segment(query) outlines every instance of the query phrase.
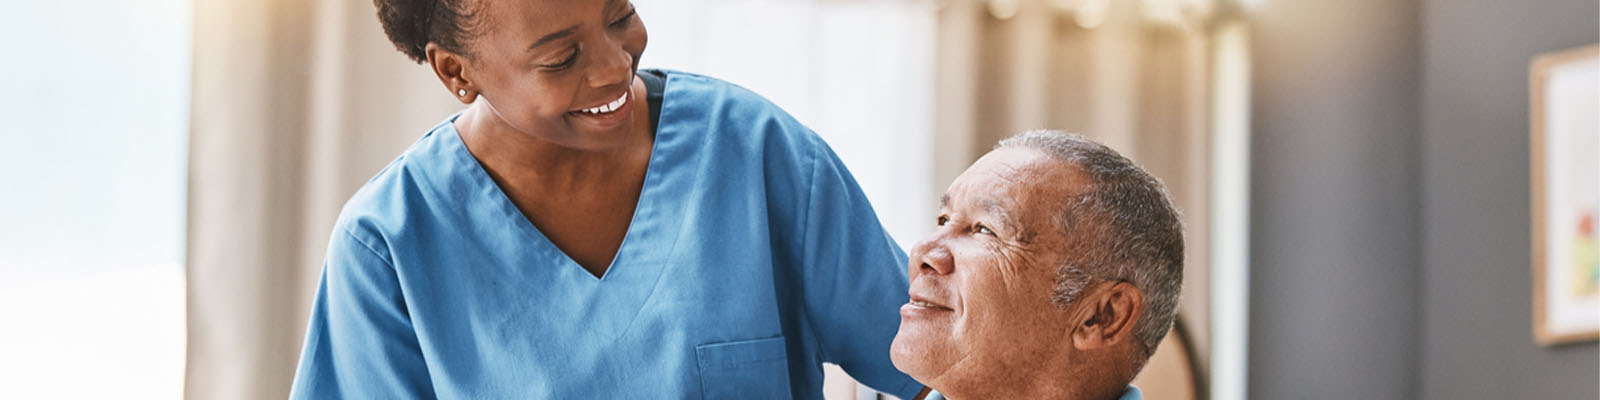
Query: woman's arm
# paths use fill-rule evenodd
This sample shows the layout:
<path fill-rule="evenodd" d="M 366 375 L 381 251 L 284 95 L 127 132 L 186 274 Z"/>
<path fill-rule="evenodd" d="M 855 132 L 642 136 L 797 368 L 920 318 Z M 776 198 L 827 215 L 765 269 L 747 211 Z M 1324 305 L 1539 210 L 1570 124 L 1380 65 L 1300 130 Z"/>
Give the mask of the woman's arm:
<path fill-rule="evenodd" d="M 290 397 L 294 399 L 355 398 L 434 398 L 427 369 L 391 262 L 379 249 L 360 239 L 341 224 L 331 240 L 311 315 L 307 336 Z"/>
<path fill-rule="evenodd" d="M 889 357 L 889 348 L 899 326 L 899 307 L 908 301 L 907 257 L 882 227 L 866 197 L 842 162 L 819 138 L 815 138 L 815 155 L 804 224 L 803 283 L 807 314 L 823 347 L 825 360 L 839 365 L 854 378 L 876 389 L 906 399 L 914 398 L 925 388 L 893 367 Z"/>

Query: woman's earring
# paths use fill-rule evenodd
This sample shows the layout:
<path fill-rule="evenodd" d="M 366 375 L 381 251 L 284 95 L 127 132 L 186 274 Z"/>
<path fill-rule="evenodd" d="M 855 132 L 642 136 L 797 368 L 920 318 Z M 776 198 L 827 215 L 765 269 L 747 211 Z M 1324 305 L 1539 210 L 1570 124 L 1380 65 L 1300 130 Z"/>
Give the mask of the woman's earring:
<path fill-rule="evenodd" d="M 459 89 L 458 91 L 458 95 L 462 97 L 466 97 L 467 95 L 467 90 L 465 89 Z"/>

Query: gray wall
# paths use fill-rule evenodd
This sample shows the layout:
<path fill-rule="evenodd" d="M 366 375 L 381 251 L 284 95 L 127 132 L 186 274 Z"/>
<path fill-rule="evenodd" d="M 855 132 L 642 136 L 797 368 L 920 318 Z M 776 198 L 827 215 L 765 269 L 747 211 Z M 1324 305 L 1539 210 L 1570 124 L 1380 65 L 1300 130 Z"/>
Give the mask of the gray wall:
<path fill-rule="evenodd" d="M 1548 348 L 1533 344 L 1530 325 L 1527 67 L 1534 55 L 1600 41 L 1600 2 L 1589 0 L 1504 1 L 1355 0 L 1335 2 L 1268 1 L 1250 13 L 1253 41 L 1252 248 L 1250 394 L 1252 398 L 1491 399 L 1600 399 L 1600 355 L 1594 342 Z"/>
<path fill-rule="evenodd" d="M 1548 348 L 1533 344 L 1530 328 L 1531 290 L 1529 251 L 1528 63 L 1536 54 L 1589 44 L 1600 39 L 1600 2 L 1589 0 L 1460 0 L 1424 2 L 1422 126 L 1422 303 L 1422 394 L 1429 399 L 1600 399 L 1600 356 L 1594 343 Z"/>
<path fill-rule="evenodd" d="M 1263 399 L 1409 399 L 1417 393 L 1418 278 L 1418 132 L 1419 6 L 1415 1 L 1377 0 L 1267 1 L 1250 13 L 1253 40 L 1250 344 L 1249 397 Z"/>

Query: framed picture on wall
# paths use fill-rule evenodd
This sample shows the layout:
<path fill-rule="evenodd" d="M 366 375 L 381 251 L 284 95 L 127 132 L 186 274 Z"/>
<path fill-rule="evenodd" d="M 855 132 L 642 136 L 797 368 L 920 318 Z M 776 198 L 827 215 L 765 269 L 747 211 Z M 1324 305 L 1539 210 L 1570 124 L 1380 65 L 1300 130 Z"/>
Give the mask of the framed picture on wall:
<path fill-rule="evenodd" d="M 1535 341 L 1545 345 L 1600 339 L 1600 237 L 1597 233 L 1597 214 L 1600 209 L 1600 44 L 1542 55 L 1532 62 L 1530 74 L 1531 174 L 1533 302 L 1533 329 Z"/>

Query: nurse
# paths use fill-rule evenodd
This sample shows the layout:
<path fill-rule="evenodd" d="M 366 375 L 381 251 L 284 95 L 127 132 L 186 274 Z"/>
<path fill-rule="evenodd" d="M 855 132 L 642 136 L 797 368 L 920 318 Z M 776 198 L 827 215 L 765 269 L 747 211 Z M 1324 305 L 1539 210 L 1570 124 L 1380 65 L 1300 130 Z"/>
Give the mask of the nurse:
<path fill-rule="evenodd" d="M 925 388 L 891 366 L 888 348 L 898 326 L 898 308 L 907 301 L 906 257 L 885 232 L 851 175 L 821 139 L 780 109 L 747 90 L 701 75 L 636 69 L 647 40 L 644 24 L 626 0 L 377 0 L 378 17 L 394 45 L 413 60 L 428 64 L 450 94 L 468 107 L 432 128 L 349 199 L 334 228 L 292 392 L 292 398 L 524 398 L 587 399 L 730 398 L 744 399 L 821 398 L 822 362 L 833 362 L 871 387 L 909 399 Z"/>

